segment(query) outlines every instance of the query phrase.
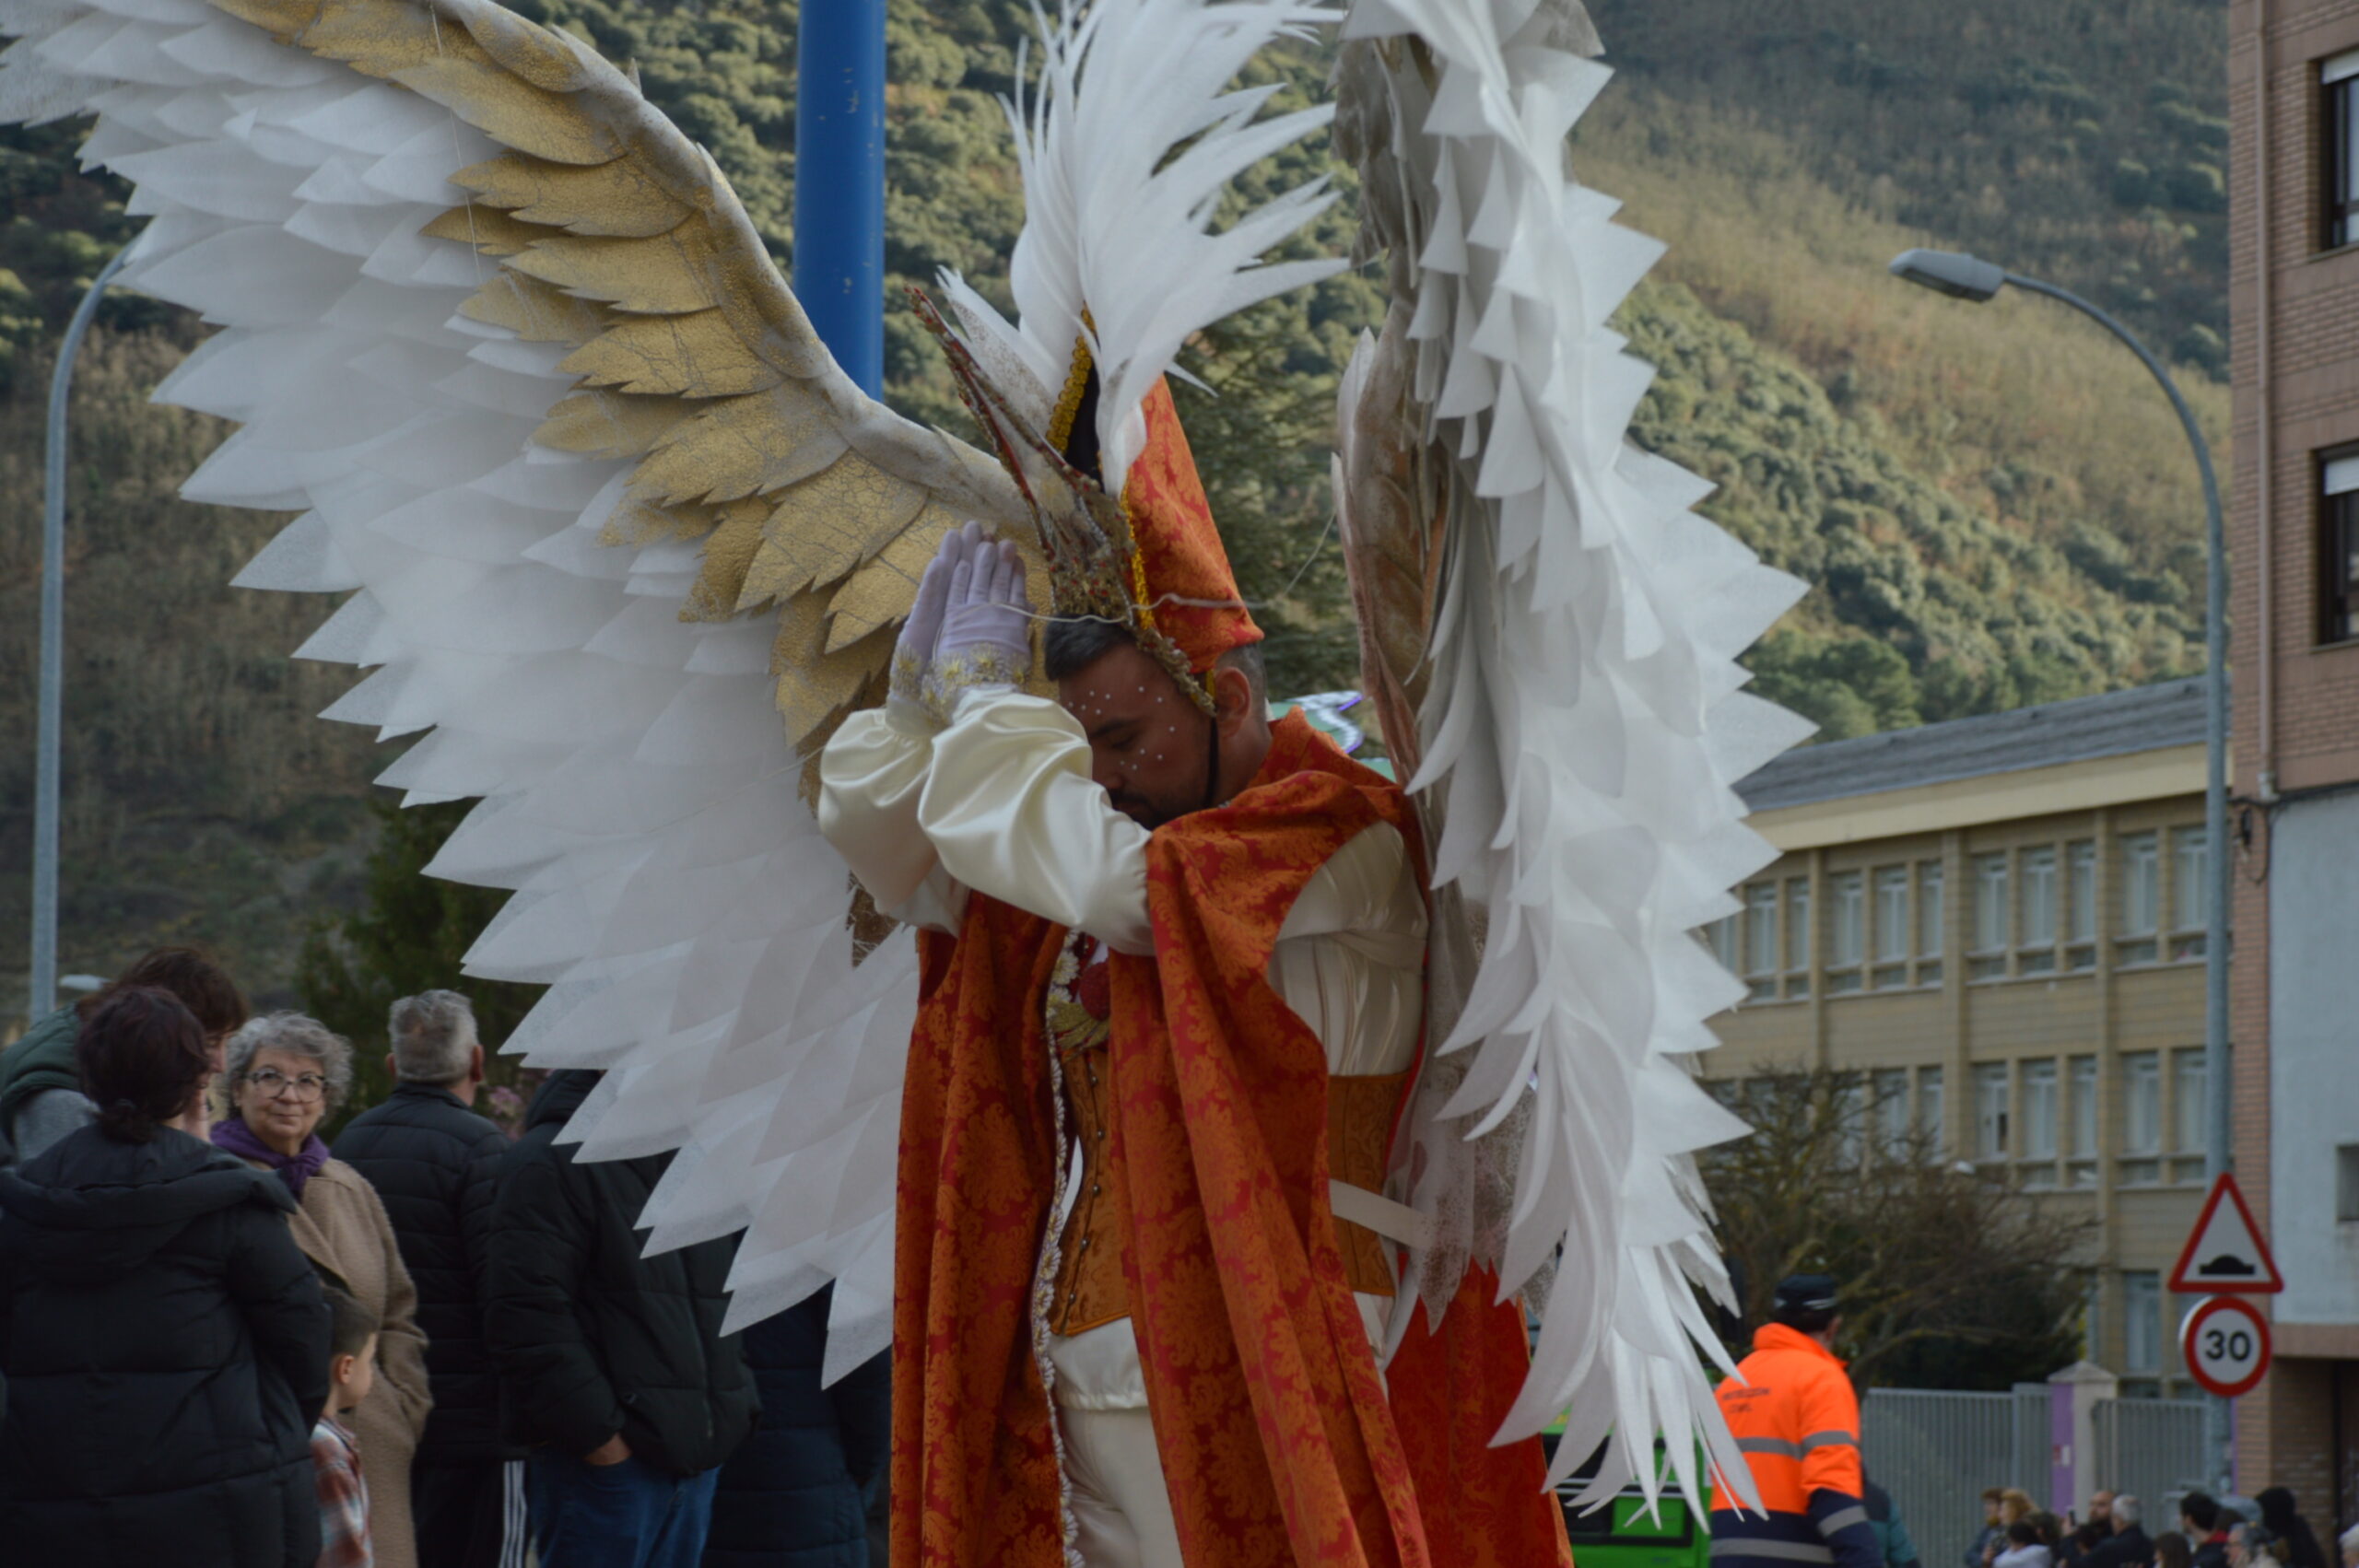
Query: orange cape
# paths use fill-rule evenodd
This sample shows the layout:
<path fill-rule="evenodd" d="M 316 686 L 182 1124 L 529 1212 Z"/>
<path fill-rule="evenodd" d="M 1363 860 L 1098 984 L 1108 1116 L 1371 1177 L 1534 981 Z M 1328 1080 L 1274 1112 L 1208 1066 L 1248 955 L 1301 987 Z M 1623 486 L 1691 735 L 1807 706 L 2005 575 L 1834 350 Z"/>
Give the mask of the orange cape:
<path fill-rule="evenodd" d="M 1529 1568 L 1570 1558 L 1536 1441 L 1487 1446 L 1527 1366 L 1521 1314 L 1469 1278 L 1436 1335 L 1420 1319 L 1384 1382 L 1379 1377 L 1337 1249 L 1328 1196 L 1325 1050 L 1265 979 L 1278 929 L 1312 873 L 1355 835 L 1379 821 L 1415 837 L 1402 794 L 1291 716 L 1274 727 L 1271 755 L 1250 787 L 1225 807 L 1178 818 L 1148 841 L 1148 897 L 1156 956 L 1113 958 L 1110 1147 L 1102 1170 L 1128 1196 L 1132 1238 L 1127 1281 L 1159 1449 L 1186 1559 L 1205 1567 Z M 971 897 L 960 937 L 923 939 L 923 994 L 904 1089 L 897 1224 L 892 1556 L 928 1568 L 1061 1568 L 1061 1486 L 1051 1414 L 1033 1352 L 1034 1276 L 1054 1197 L 1055 1124 L 1042 998 L 1065 930 L 980 895 Z"/>

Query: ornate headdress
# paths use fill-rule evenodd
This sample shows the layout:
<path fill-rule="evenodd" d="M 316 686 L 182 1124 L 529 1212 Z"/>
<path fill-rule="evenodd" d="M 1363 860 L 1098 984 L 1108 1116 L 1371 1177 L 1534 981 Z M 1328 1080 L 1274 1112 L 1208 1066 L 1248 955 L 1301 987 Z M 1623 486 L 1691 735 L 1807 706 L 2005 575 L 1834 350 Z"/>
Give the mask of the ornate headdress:
<path fill-rule="evenodd" d="M 1327 123 L 1330 106 L 1258 120 L 1274 88 L 1221 91 L 1266 42 L 1335 18 L 1332 11 L 1297 0 L 1097 0 L 1084 16 L 1070 0 L 1046 38 L 1038 91 L 1009 101 L 1028 208 L 1009 275 L 1021 322 L 1013 325 L 953 272 L 941 277 L 959 330 L 954 332 L 921 294 L 916 308 L 944 345 L 962 395 L 1029 505 L 1050 568 L 1055 614 L 1115 621 L 1208 709 L 1207 673 L 1222 655 L 1262 638 L 1238 592 L 1165 378 L 1176 352 L 1191 335 L 1236 310 L 1342 269 L 1341 260 L 1259 265 L 1258 253 L 1306 224 L 1332 199 L 1319 180 L 1276 197 L 1215 235 L 1210 219 L 1234 174 Z"/>

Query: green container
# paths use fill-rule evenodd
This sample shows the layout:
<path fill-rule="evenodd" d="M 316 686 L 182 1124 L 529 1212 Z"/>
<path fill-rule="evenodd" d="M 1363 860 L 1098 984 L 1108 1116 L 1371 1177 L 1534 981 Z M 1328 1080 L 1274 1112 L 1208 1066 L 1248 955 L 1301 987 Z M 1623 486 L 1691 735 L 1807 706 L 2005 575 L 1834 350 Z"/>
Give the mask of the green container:
<path fill-rule="evenodd" d="M 1635 1482 L 1601 1507 L 1577 1513 L 1573 1501 L 1594 1472 L 1594 1458 L 1562 1482 L 1557 1490 L 1578 1568 L 1708 1568 L 1710 1547 L 1708 1519 L 1699 1516 L 1673 1484 L 1666 1486 L 1651 1509 Z M 1543 1444 L 1553 1462 L 1557 1433 L 1543 1433 Z"/>

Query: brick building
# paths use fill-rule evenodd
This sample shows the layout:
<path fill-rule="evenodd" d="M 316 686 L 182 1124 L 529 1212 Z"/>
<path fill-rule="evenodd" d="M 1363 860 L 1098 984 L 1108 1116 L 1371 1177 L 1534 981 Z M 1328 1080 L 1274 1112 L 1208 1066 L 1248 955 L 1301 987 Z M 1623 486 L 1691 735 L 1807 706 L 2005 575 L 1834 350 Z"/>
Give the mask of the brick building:
<path fill-rule="evenodd" d="M 2205 1165 L 2204 952 L 2208 851 L 2203 822 L 2204 695 L 2201 682 L 2181 682 L 1804 748 L 1778 758 L 1743 784 L 1754 824 L 1784 855 L 1738 891 L 1745 910 L 1707 931 L 1707 940 L 1752 995 L 1714 1026 L 1723 1043 L 1702 1062 L 1708 1082 L 1737 1081 L 1766 1069 L 1807 1065 L 1854 1074 L 1862 1138 L 1923 1129 L 1943 1154 L 2091 1222 L 2087 1356 L 2120 1376 L 2124 1394 L 2189 1396 L 2164 1281 L 2201 1201 Z"/>
<path fill-rule="evenodd" d="M 2236 876 L 2233 983 L 2235 1169 L 2271 1240 L 2289 1288 L 2270 1303 L 2278 1360 L 2267 1383 L 2237 1405 L 2238 1482 L 2247 1492 L 2274 1481 L 2292 1487 L 2313 1521 L 2348 1525 L 2359 1513 L 2359 0 L 2231 0 L 2232 298 L 2235 454 L 2232 520 Z"/>

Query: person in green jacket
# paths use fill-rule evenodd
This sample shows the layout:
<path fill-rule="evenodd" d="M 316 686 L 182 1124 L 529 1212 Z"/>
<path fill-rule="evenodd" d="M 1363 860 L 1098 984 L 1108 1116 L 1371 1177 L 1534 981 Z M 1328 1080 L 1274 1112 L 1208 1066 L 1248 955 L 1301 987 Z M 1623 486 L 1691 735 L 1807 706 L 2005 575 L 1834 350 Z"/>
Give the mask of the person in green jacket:
<path fill-rule="evenodd" d="M 1886 1492 L 1872 1480 L 1864 1480 L 1864 1501 L 1870 1527 L 1877 1539 L 1886 1568 L 1919 1568 L 1919 1552 L 1896 1505 Z"/>
<path fill-rule="evenodd" d="M 97 1108 L 84 1093 L 74 1047 L 83 1021 L 107 996 L 126 986 L 156 987 L 174 994 L 191 1010 L 206 1034 L 217 1073 L 224 1042 L 249 1017 L 246 1000 L 232 978 L 200 949 L 170 945 L 149 952 L 107 987 L 34 1023 L 23 1037 L 0 1054 L 0 1166 L 26 1163 L 95 1117 Z"/>

